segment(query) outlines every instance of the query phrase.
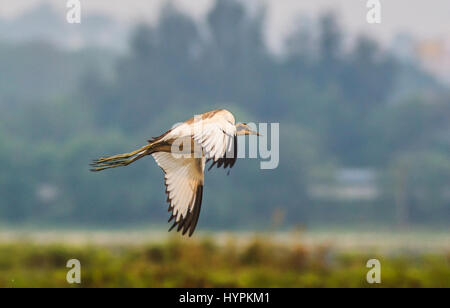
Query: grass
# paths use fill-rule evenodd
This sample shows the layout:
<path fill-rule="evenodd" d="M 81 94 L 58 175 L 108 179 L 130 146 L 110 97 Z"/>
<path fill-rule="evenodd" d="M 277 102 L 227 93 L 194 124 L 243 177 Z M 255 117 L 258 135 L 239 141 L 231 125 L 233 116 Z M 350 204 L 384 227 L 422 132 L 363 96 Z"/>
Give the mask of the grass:
<path fill-rule="evenodd" d="M 449 251 L 421 252 L 399 252 L 379 253 L 336 250 L 325 244 L 312 246 L 304 244 L 300 241 L 283 243 L 264 236 L 256 236 L 241 245 L 231 236 L 220 243 L 213 237 L 202 237 L 188 240 L 175 236 L 160 242 L 133 244 L 120 243 L 115 245 L 44 243 L 39 244 L 23 241 L 8 242 L 0 244 L 0 287 L 450 287 L 450 255 Z M 374 257 L 381 261 L 381 285 L 372 285 L 366 282 L 366 262 Z M 66 282 L 67 261 L 73 258 L 81 261 L 81 285 L 71 285 Z"/>

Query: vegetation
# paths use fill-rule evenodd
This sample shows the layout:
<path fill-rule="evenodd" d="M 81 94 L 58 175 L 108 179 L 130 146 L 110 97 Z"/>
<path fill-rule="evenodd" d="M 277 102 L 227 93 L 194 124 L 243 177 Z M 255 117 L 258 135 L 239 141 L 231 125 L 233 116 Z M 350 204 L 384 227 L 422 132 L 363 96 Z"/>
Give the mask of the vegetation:
<path fill-rule="evenodd" d="M 201 241 L 172 239 L 166 242 L 137 246 L 82 246 L 49 244 L 45 245 L 35 245 L 28 243 L 0 244 L 0 287 L 450 287 L 450 255 L 442 253 L 413 254 L 345 253 L 334 251 L 331 247 L 323 246 L 312 248 L 299 243 L 288 245 L 277 243 L 264 238 L 256 238 L 247 244 L 238 246 L 232 237 L 223 245 L 219 245 L 211 239 L 206 238 Z M 369 270 L 366 266 L 367 260 L 377 257 L 381 263 L 381 284 L 368 284 L 365 276 Z M 67 271 L 66 262 L 75 257 L 81 262 L 81 284 L 68 284 L 66 280 Z"/>

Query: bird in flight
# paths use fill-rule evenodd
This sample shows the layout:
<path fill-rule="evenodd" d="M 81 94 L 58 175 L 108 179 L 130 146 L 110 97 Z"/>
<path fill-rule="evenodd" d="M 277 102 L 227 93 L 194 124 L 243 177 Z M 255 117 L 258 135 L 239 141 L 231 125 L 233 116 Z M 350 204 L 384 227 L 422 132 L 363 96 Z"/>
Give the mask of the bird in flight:
<path fill-rule="evenodd" d="M 201 207 L 203 190 L 205 165 L 209 161 L 213 161 L 208 170 L 215 166 L 231 169 L 237 160 L 237 136 L 244 135 L 261 135 L 251 130 L 247 124 L 243 123 L 235 124 L 235 119 L 232 113 L 224 109 L 220 109 L 198 115 L 169 130 L 160 136 L 149 140 L 147 145 L 133 152 L 106 157 L 102 157 L 93 161 L 91 171 L 95 172 L 122 166 L 126 166 L 148 155 L 152 156 L 165 174 L 165 181 L 167 200 L 171 214 L 169 221 L 175 220 L 169 231 L 177 226 L 177 231 L 182 231 L 183 236 L 187 231 L 191 237 L 197 224 Z"/>

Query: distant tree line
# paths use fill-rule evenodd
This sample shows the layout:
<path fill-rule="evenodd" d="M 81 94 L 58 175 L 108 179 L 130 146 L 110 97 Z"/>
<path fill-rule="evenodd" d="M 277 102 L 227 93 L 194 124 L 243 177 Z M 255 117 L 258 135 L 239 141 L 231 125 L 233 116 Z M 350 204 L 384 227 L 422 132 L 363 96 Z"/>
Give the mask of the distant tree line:
<path fill-rule="evenodd" d="M 47 99 L 34 95 L 28 86 L 16 87 L 22 80 L 0 75 L 0 79 L 15 86 L 7 95 L 0 95 L 0 105 L 5 111 L 0 116 L 0 159 L 4 162 L 0 174 L 0 219 L 8 223 L 44 223 L 98 226 L 103 225 L 161 223 L 167 215 L 161 172 L 150 159 L 124 169 L 98 174 L 88 173 L 89 160 L 100 155 L 126 151 L 161 133 L 174 123 L 185 120 L 187 116 L 217 108 L 228 108 L 238 117 L 237 121 L 280 122 L 280 166 L 275 170 L 261 171 L 256 160 L 239 161 L 229 177 L 217 170 L 207 174 L 204 204 L 199 227 L 234 228 L 254 228 L 302 225 L 392 225 L 403 220 L 407 223 L 448 225 L 450 214 L 450 120 L 450 94 L 418 68 L 400 63 L 368 37 L 359 36 L 349 50 L 343 47 L 344 34 L 333 13 L 325 13 L 318 20 L 318 35 L 314 36 L 310 28 L 297 28 L 287 40 L 285 53 L 281 56 L 273 55 L 264 42 L 264 11 L 251 15 L 236 1 L 216 1 L 202 26 L 170 5 L 162 10 L 159 23 L 155 26 L 139 25 L 131 35 L 129 53 L 116 58 L 105 52 L 105 58 L 97 51 L 90 50 L 77 54 L 60 52 L 55 46 L 46 47 L 69 61 L 75 59 L 84 65 L 77 78 L 75 91 L 64 88 L 71 82 L 63 72 L 36 70 L 40 80 L 58 75 L 63 90 Z M 346 203 L 314 200 L 309 192 L 312 185 L 332 182 L 335 171 L 344 167 L 369 167 L 377 170 L 381 194 L 376 200 Z M 9 53 L 9 62 L 20 62 L 16 53 Z M 421 87 L 409 86 L 405 80 L 415 80 Z M 53 92 L 56 88 L 48 81 L 45 88 Z M 30 74 L 34 68 L 26 65 L 21 68 Z M 28 50 L 25 57 L 34 58 L 33 51 Z M 57 60 L 43 57 L 49 64 Z M 67 64 L 69 73 L 75 71 Z"/>

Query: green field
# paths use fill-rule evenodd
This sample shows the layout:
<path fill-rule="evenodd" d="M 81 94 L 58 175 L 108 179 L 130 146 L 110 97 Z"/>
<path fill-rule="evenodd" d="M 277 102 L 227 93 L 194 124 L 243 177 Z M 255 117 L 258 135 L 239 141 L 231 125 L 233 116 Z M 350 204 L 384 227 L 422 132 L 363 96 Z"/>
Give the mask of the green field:
<path fill-rule="evenodd" d="M 418 246 L 408 248 L 399 244 L 396 250 L 373 242 L 368 247 L 354 241 L 359 238 L 355 234 L 352 247 L 349 233 L 339 237 L 333 241 L 341 240 L 342 247 L 321 235 L 310 236 L 288 235 L 282 241 L 280 235 L 242 235 L 236 234 L 202 235 L 190 240 L 176 235 L 145 241 L 136 240 L 137 233 L 131 232 L 127 240 L 126 233 L 94 233 L 79 233 L 59 233 L 52 238 L 44 233 L 32 236 L 0 233 L 0 287 L 450 287 L 450 257 L 447 238 L 441 238 L 441 245 L 423 250 Z M 381 261 L 381 285 L 372 285 L 366 282 L 366 262 L 373 257 Z M 77 258 L 81 263 L 81 285 L 71 285 L 66 282 L 67 260 Z M 429 240 L 423 239 L 419 241 L 425 244 Z"/>

